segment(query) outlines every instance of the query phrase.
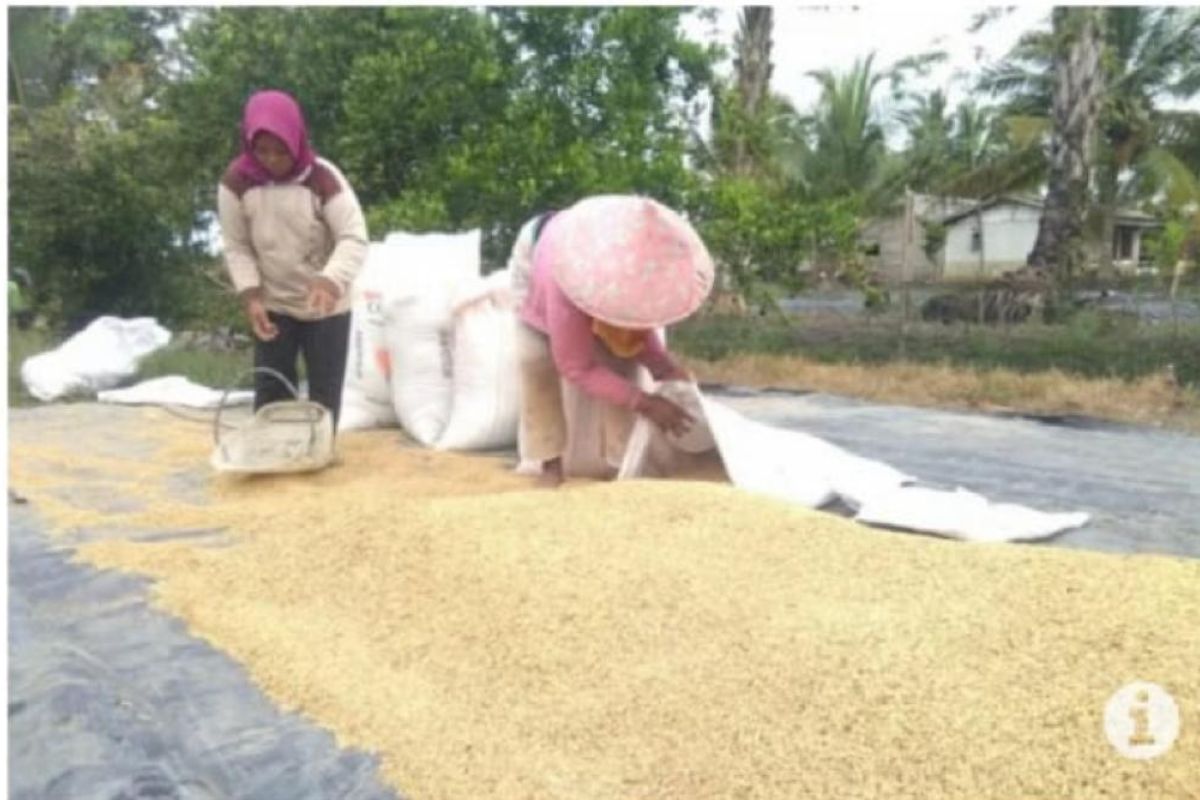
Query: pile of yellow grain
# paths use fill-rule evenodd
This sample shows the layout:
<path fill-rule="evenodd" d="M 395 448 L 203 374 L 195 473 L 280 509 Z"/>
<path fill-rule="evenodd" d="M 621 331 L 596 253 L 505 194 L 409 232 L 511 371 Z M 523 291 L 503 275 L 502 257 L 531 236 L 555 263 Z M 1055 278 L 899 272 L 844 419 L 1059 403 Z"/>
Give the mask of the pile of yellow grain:
<path fill-rule="evenodd" d="M 412 798 L 816 797 L 1004 799 L 1040 797 L 1195 798 L 1200 792 L 1200 625 L 1200 564 L 1178 558 L 1124 557 L 1012 545 L 972 545 L 871 530 L 708 483 L 578 484 L 557 492 L 534 491 L 499 458 L 445 455 L 404 447 L 395 433 L 349 434 L 341 440 L 342 465 L 316 476 L 209 482 L 206 503 L 173 501 L 170 487 L 203 470 L 208 447 L 203 428 L 138 411 L 131 428 L 158 449 L 124 480 L 112 472 L 114 453 L 89 450 L 87 431 L 74 431 L 75 454 L 64 456 L 54 436 L 13 433 L 12 481 L 52 517 L 89 481 L 106 481 L 110 497 L 142 498 L 143 509 L 96 515 L 111 529 L 226 527 L 233 546 L 211 547 L 191 540 L 149 544 L 114 538 L 83 545 L 81 555 L 93 564 L 154 575 L 158 603 L 238 660 L 273 699 L 336 731 L 340 742 L 380 753 L 385 780 Z M 1108 696 L 1133 679 L 1159 682 L 1179 703 L 1183 731 L 1171 752 L 1149 763 L 1125 760 L 1107 743 L 1101 722 Z"/>

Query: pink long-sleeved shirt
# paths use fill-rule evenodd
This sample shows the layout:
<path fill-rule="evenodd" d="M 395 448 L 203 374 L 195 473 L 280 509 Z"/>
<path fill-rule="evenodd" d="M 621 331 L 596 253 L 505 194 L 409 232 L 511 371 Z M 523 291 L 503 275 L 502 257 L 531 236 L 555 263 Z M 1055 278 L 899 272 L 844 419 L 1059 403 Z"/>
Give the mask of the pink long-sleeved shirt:
<path fill-rule="evenodd" d="M 561 375 L 594 397 L 628 408 L 634 408 L 642 392 L 633 383 L 607 367 L 599 357 L 598 348 L 605 347 L 592 332 L 593 318 L 570 301 L 554 279 L 550 254 L 554 248 L 548 245 L 554 236 L 556 219 L 551 219 L 546 225 L 535 247 L 528 294 L 519 312 L 523 322 L 549 336 L 553 359 Z M 650 331 L 643 350 L 633 359 L 647 368 L 655 379 L 661 379 L 681 369 L 666 350 L 658 334 Z"/>

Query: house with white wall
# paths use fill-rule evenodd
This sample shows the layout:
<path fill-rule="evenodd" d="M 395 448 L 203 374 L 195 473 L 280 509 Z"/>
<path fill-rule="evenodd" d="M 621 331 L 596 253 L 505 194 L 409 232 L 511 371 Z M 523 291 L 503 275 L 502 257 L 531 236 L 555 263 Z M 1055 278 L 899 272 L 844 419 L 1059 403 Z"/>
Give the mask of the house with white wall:
<path fill-rule="evenodd" d="M 1033 198 L 1017 196 L 1001 196 L 986 203 L 978 209 L 961 210 L 940 220 L 946 232 L 945 243 L 941 255 L 941 274 L 946 281 L 995 276 L 1024 266 L 1036 240 L 1043 202 Z M 1152 216 L 1136 210 L 1124 209 L 1118 211 L 1114 219 L 1114 236 L 1111 244 L 1114 267 L 1119 271 L 1130 271 L 1136 268 L 1141 256 L 1141 239 L 1144 232 L 1160 225 Z"/>
<path fill-rule="evenodd" d="M 864 242 L 878 245 L 876 268 L 889 281 L 901 281 L 906 273 L 912 280 L 943 281 L 987 279 L 1023 267 L 1036 239 L 1043 204 L 1038 198 L 1005 194 L 983 202 L 960 198 L 937 199 L 918 195 L 914 197 L 914 222 L 908 237 L 908 264 L 904 263 L 904 214 L 873 222 L 864 228 Z M 1121 272 L 1136 269 L 1141 257 L 1141 242 L 1144 231 L 1161 226 L 1150 214 L 1124 208 L 1114 217 L 1113 266 Z M 931 260 L 925 250 L 926 225 L 940 226 L 944 233 L 944 244 Z"/>

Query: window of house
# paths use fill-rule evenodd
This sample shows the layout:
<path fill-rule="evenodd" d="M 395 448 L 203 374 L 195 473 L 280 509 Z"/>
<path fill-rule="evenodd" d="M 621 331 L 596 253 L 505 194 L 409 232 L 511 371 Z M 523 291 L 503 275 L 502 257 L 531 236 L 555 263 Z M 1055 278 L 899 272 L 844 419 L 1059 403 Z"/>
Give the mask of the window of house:
<path fill-rule="evenodd" d="M 976 253 L 981 252 L 982 248 L 982 231 L 978 228 L 971 231 L 970 250 L 971 252 Z"/>
<path fill-rule="evenodd" d="M 1135 233 L 1134 229 L 1129 227 L 1118 227 L 1114 230 L 1113 251 L 1113 256 L 1114 260 L 1123 261 L 1132 260 L 1133 256 Z"/>

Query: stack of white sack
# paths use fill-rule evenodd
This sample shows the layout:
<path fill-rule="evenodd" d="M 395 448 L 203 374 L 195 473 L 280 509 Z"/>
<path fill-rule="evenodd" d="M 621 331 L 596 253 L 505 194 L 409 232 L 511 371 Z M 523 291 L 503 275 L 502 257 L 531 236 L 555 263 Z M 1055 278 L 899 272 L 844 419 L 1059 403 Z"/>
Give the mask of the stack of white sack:
<path fill-rule="evenodd" d="M 395 261 L 398 291 L 387 300 L 387 338 L 392 367 L 391 388 L 395 417 L 410 436 L 423 446 L 433 446 L 448 423 L 453 396 L 453 361 L 451 348 L 454 301 L 462 290 L 478 279 L 480 271 L 480 232 L 476 230 L 465 233 L 391 234 L 384 241 Z"/>
<path fill-rule="evenodd" d="M 352 289 L 352 321 L 339 429 L 348 430 L 401 426 L 420 443 L 430 446 L 446 424 L 450 399 L 451 364 L 447 348 L 452 326 L 452 299 L 461 288 L 479 276 L 479 230 L 460 233 L 407 234 L 399 231 L 369 245 L 367 260 Z"/>
<path fill-rule="evenodd" d="M 683 438 L 665 435 L 644 418 L 636 422 L 617 478 L 624 479 L 669 475 L 679 462 L 689 455 L 708 452 L 718 455 L 732 483 L 738 487 L 810 508 L 820 507 L 837 499 L 856 511 L 855 519 L 866 524 L 919 531 L 965 540 L 993 542 L 1042 539 L 1086 524 L 1090 516 L 1085 512 L 1049 513 L 1014 504 L 997 503 L 961 488 L 947 491 L 914 485 L 917 480 L 885 463 L 865 458 L 811 435 L 754 421 L 725 405 L 704 396 L 694 383 L 666 382 L 656 390 L 689 410 L 697 422 Z"/>
<path fill-rule="evenodd" d="M 458 233 L 391 233 L 380 243 L 371 243 L 364 270 L 355 284 L 350 342 L 340 428 L 350 430 L 400 425 L 411 438 L 422 445 L 446 450 L 485 450 L 509 447 L 516 443 L 520 398 L 520 378 L 516 355 L 515 319 L 508 271 L 503 270 L 481 277 L 479 230 Z"/>

